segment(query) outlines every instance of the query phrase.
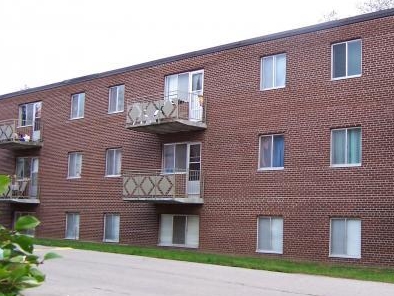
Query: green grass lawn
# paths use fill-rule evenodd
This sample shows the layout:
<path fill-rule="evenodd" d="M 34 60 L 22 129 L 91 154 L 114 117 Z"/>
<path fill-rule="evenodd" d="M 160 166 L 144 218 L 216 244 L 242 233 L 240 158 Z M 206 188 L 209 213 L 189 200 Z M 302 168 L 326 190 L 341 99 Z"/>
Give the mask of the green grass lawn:
<path fill-rule="evenodd" d="M 79 249 L 115 253 L 142 256 L 202 263 L 262 270 L 290 273 L 297 273 L 328 276 L 333 277 L 354 279 L 394 283 L 394 269 L 373 268 L 353 266 L 336 265 L 319 263 L 303 262 L 296 262 L 287 260 L 240 256 L 223 255 L 204 253 L 188 250 L 139 247 L 124 245 L 87 242 L 36 238 L 34 243 L 47 246 L 68 247 Z"/>

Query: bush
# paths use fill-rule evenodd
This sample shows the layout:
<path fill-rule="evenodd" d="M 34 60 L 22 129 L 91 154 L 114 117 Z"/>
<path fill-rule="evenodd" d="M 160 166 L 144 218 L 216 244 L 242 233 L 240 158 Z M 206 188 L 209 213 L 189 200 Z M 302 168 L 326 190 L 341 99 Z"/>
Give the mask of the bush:
<path fill-rule="evenodd" d="M 39 286 L 45 279 L 45 275 L 36 268 L 46 260 L 59 257 L 56 253 L 47 253 L 42 260 L 38 256 L 33 254 L 34 249 L 33 238 L 19 233 L 19 232 L 34 228 L 40 224 L 39 220 L 32 216 L 22 216 L 17 221 L 15 225 L 15 230 L 10 230 L 0 225 L 0 296 L 9 296 L 20 295 L 19 292 L 25 289 Z"/>

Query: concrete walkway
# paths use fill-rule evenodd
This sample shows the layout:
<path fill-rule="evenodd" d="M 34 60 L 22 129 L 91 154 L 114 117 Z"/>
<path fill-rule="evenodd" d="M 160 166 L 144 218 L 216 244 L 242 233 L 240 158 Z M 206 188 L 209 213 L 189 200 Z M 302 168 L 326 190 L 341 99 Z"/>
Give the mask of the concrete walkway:
<path fill-rule="evenodd" d="M 47 279 L 43 286 L 26 291 L 23 295 L 30 296 L 85 296 L 132 295 L 142 296 L 159 295 L 184 296 L 188 295 L 197 296 L 203 296 L 240 295 L 244 296 L 259 295 L 282 296 L 300 295 L 317 296 L 325 295 L 330 296 L 353 295 L 364 296 L 394 296 L 394 285 L 390 284 L 331 278 L 325 277 L 271 272 L 175 261 L 142 257 L 60 248 L 37 247 L 38 253 L 54 251 L 63 256 L 63 258 L 47 261 L 40 269 L 47 274 Z"/>

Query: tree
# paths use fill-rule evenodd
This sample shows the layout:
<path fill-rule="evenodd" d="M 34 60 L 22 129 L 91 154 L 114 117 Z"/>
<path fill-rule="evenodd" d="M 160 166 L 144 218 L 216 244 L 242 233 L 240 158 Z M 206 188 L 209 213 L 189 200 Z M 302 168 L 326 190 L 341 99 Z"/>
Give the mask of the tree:
<path fill-rule="evenodd" d="M 339 16 L 338 18 L 338 13 L 334 10 L 331 11 L 327 14 L 323 15 L 322 19 L 318 20 L 321 22 L 326 22 L 331 21 L 338 20 Z"/>
<path fill-rule="evenodd" d="M 368 13 L 386 9 L 394 8 L 394 0 L 368 0 L 363 3 L 358 5 L 358 8 L 360 12 L 364 13 Z"/>

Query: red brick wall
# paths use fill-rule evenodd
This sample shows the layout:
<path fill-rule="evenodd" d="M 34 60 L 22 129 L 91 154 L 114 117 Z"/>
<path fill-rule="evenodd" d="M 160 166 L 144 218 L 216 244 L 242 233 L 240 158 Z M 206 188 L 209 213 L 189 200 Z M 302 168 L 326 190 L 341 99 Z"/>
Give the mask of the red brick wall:
<path fill-rule="evenodd" d="M 121 243 L 144 245 L 157 245 L 159 213 L 200 213 L 200 250 L 254 255 L 256 250 L 257 217 L 261 215 L 276 215 L 284 217 L 284 255 L 256 255 L 261 256 L 276 256 L 299 260 L 335 261 L 369 265 L 394 265 L 394 207 L 392 167 L 394 149 L 393 122 L 394 40 L 392 30 L 394 18 L 390 17 L 276 40 L 125 73 L 0 101 L 0 119 L 16 117 L 18 104 L 39 100 L 43 100 L 44 145 L 40 152 L 41 204 L 36 210 L 42 222 L 37 234 L 44 237 L 64 237 L 66 212 L 79 212 L 81 216 L 80 239 L 100 241 L 103 237 L 103 214 L 107 212 L 121 213 Z M 145 168 L 161 168 L 161 144 L 182 141 L 202 141 L 202 166 L 205 176 L 204 206 L 178 205 L 155 205 L 144 203 L 127 203 L 122 200 L 122 178 L 104 178 L 106 148 L 122 147 L 122 170 Z M 108 114 L 108 87 L 125 83 L 126 100 L 163 92 L 165 75 L 204 68 L 204 97 L 208 102 L 206 131 L 157 136 L 125 130 L 125 113 Z M 329 239 L 330 217 L 356 217 L 362 220 L 362 259 L 329 259 Z M 362 166 L 350 168 L 330 168 L 330 128 L 362 126 Z M 331 43 L 362 38 L 362 77 L 331 81 Z M 257 171 L 259 134 L 283 133 L 285 140 L 285 169 L 280 171 Z M 260 92 L 260 57 L 283 52 L 287 54 L 286 88 Z M 83 155 L 82 178 L 67 180 L 67 156 L 71 151 L 81 151 Z M 85 119 L 70 120 L 70 95 L 85 91 Z M 11 156 L 3 153 L 0 157 L 1 165 L 14 162 Z"/>

